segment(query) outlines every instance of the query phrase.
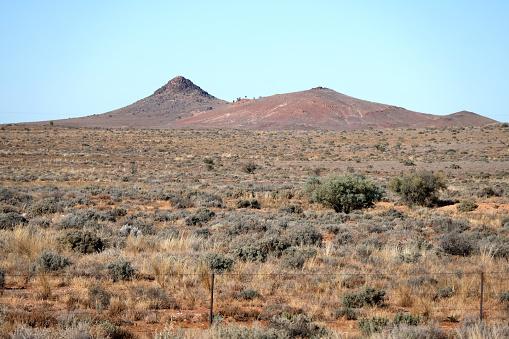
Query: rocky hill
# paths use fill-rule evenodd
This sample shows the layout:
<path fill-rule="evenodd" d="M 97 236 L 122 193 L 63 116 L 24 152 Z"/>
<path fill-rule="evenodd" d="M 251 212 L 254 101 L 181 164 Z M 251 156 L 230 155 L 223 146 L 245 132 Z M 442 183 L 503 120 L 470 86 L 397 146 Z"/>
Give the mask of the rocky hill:
<path fill-rule="evenodd" d="M 445 116 L 426 114 L 407 110 L 400 107 L 357 99 L 337 92 L 331 89 L 319 87 L 304 91 L 277 95 L 251 100 L 244 99 L 234 103 L 229 103 L 213 96 L 183 77 L 177 76 L 149 96 L 130 105 L 107 113 L 80 118 L 76 118 L 54 121 L 55 124 L 78 127 L 104 127 L 111 128 L 120 127 L 169 129 L 192 128 L 244 129 L 259 130 L 338 130 L 422 127 L 459 127 L 488 125 L 497 121 L 470 112 L 464 111 Z"/>

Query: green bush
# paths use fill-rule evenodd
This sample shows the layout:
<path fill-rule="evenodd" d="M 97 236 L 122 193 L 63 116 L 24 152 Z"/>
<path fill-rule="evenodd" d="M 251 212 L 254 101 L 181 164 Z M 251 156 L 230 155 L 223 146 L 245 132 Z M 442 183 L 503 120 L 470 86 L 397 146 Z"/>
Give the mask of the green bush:
<path fill-rule="evenodd" d="M 469 256 L 473 252 L 474 248 L 472 239 L 468 236 L 462 233 L 454 232 L 443 235 L 439 243 L 439 247 L 446 253 L 452 255 Z"/>
<path fill-rule="evenodd" d="M 185 224 L 189 226 L 202 226 L 213 218 L 215 217 L 215 212 L 203 207 L 200 207 L 195 210 L 192 215 L 191 215 L 184 220 Z"/>
<path fill-rule="evenodd" d="M 251 289 L 247 289 L 249 290 L 244 290 L 236 294 L 236 298 L 238 299 L 247 300 L 252 300 L 257 298 L 261 300 L 262 296 L 258 291 Z"/>
<path fill-rule="evenodd" d="M 267 253 L 263 252 L 259 246 L 253 245 L 248 245 L 236 248 L 235 248 L 230 251 L 231 254 L 243 261 L 262 262 L 266 261 L 267 257 Z"/>
<path fill-rule="evenodd" d="M 206 263 L 209 270 L 216 274 L 221 274 L 231 269 L 234 263 L 232 259 L 217 253 L 210 252 L 203 255 L 203 259 Z"/>
<path fill-rule="evenodd" d="M 403 177 L 393 177 L 390 181 L 388 186 L 390 190 L 402 196 L 403 200 L 410 206 L 414 205 L 431 206 L 436 203 L 438 191 L 448 188 L 443 178 L 428 171 L 411 171 L 404 174 Z"/>
<path fill-rule="evenodd" d="M 478 206 L 473 200 L 467 199 L 466 200 L 462 200 L 456 207 L 459 212 L 467 212 L 474 211 Z"/>
<path fill-rule="evenodd" d="M 280 264 L 283 269 L 297 270 L 301 270 L 306 260 L 316 256 L 317 252 L 316 248 L 307 247 L 309 248 L 298 248 L 292 247 L 285 251 L 285 256 L 281 259 Z"/>
<path fill-rule="evenodd" d="M 377 290 L 371 287 L 366 287 L 362 292 L 344 295 L 341 300 L 344 307 L 351 308 L 361 308 L 365 306 L 383 306 L 385 299 L 386 290 Z"/>
<path fill-rule="evenodd" d="M 271 320 L 269 327 L 285 331 L 289 338 L 332 338 L 332 333 L 327 330 L 324 326 L 320 326 L 314 323 L 310 317 L 304 314 L 300 314 L 294 315 L 286 313 L 282 313 L 280 317 L 276 317 Z"/>
<path fill-rule="evenodd" d="M 315 246 L 321 246 L 323 237 L 319 231 L 312 226 L 308 225 L 303 225 L 292 229 L 291 233 L 287 237 L 290 243 L 295 246 L 308 246 L 306 245 Z"/>
<path fill-rule="evenodd" d="M 23 216 L 16 212 L 10 212 L 8 213 L 1 213 L 0 216 L 0 230 L 12 230 L 15 226 L 20 225 L 25 225 L 29 222 Z"/>
<path fill-rule="evenodd" d="M 365 318 L 363 317 L 358 321 L 358 325 L 361 332 L 363 336 L 368 337 L 374 334 L 375 333 L 380 333 L 389 323 L 389 319 L 385 317 L 384 318 L 380 317 Z"/>
<path fill-rule="evenodd" d="M 373 184 L 361 174 L 346 174 L 342 175 L 334 175 L 327 177 L 324 181 L 319 184 L 315 183 L 316 187 L 311 194 L 310 201 L 320 203 L 325 206 L 333 209 L 337 212 L 349 213 L 353 210 L 371 207 L 376 202 L 380 201 L 383 194 L 383 189 Z"/>
<path fill-rule="evenodd" d="M 420 316 L 413 316 L 410 314 L 403 314 L 403 312 L 402 311 L 398 311 L 395 316 L 391 321 L 393 324 L 397 325 L 404 324 L 412 326 L 416 326 L 419 324 L 420 320 Z"/>
<path fill-rule="evenodd" d="M 54 253 L 42 252 L 36 259 L 33 265 L 34 270 L 49 271 L 57 271 L 62 269 L 72 264 L 71 263 L 70 260 L 64 256 Z"/>
<path fill-rule="evenodd" d="M 504 292 L 498 295 L 498 301 L 502 303 L 509 303 L 509 291 L 505 292 Z"/>
<path fill-rule="evenodd" d="M 236 207 L 239 208 L 244 208 L 259 209 L 261 208 L 259 203 L 257 199 L 240 199 L 236 201 Z"/>
<path fill-rule="evenodd" d="M 435 297 L 437 299 L 443 299 L 452 297 L 455 294 L 450 286 L 446 286 L 446 287 L 440 289 L 436 292 Z"/>
<path fill-rule="evenodd" d="M 347 320 L 355 320 L 357 319 L 357 315 L 353 309 L 345 307 L 342 307 L 344 308 L 334 310 L 333 315 L 333 316 L 335 319 L 344 318 Z"/>
<path fill-rule="evenodd" d="M 113 280 L 114 282 L 122 280 L 124 281 L 131 280 L 133 275 L 134 275 L 135 271 L 132 267 L 130 262 L 128 261 L 119 261 L 108 264 L 107 268 L 109 272 L 110 276 Z"/>
<path fill-rule="evenodd" d="M 73 251 L 85 254 L 88 254 L 100 252 L 104 250 L 104 245 L 102 239 L 89 232 L 75 231 L 66 234 L 58 240 L 63 247 L 66 247 Z"/>

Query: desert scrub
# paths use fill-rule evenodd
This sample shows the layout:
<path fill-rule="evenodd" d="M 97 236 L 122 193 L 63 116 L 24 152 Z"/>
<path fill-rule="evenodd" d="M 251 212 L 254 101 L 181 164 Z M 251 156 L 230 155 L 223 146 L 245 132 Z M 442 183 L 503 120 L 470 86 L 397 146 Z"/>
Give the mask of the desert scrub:
<path fill-rule="evenodd" d="M 471 237 L 463 233 L 451 232 L 440 237 L 439 243 L 439 247 L 446 253 L 452 255 L 469 256 L 473 252 L 474 248 L 473 241 Z"/>
<path fill-rule="evenodd" d="M 307 247 L 301 248 L 291 247 L 285 251 L 285 254 L 281 260 L 280 263 L 281 268 L 291 270 L 299 270 L 303 268 L 305 261 L 316 256 L 317 252 L 316 248 L 311 247 Z"/>
<path fill-rule="evenodd" d="M 406 173 L 401 177 L 392 177 L 388 186 L 390 190 L 400 195 L 405 203 L 410 206 L 414 205 L 431 206 L 436 203 L 438 191 L 447 189 L 447 184 L 443 178 L 428 171 L 411 171 Z"/>
<path fill-rule="evenodd" d="M 478 206 L 474 201 L 470 199 L 465 199 L 467 200 L 462 200 L 456 207 L 459 212 L 467 212 L 474 211 Z"/>
<path fill-rule="evenodd" d="M 311 191 L 310 202 L 319 203 L 326 207 L 334 209 L 334 211 L 339 212 L 349 213 L 354 210 L 371 207 L 376 202 L 380 201 L 384 192 L 383 189 L 373 184 L 361 174 L 345 174 L 341 175 L 333 175 L 319 181 L 319 183 L 313 182 L 314 189 Z M 305 188 L 305 192 L 311 189 Z"/>
<path fill-rule="evenodd" d="M 195 210 L 192 215 L 188 216 L 184 221 L 187 226 L 197 226 L 201 227 L 202 226 L 215 217 L 215 212 L 212 211 L 206 208 L 200 207 Z"/>
<path fill-rule="evenodd" d="M 127 261 L 118 261 L 108 264 L 107 267 L 110 277 L 114 282 L 119 281 L 124 281 L 131 280 L 135 272 L 131 265 L 131 262 Z"/>
<path fill-rule="evenodd" d="M 236 201 L 236 207 L 238 208 L 242 208 L 261 209 L 260 204 L 257 199 L 240 199 Z"/>
<path fill-rule="evenodd" d="M 357 320 L 357 316 L 356 312 L 352 309 L 351 308 L 343 307 L 344 308 L 334 310 L 333 315 L 334 318 L 337 319 L 343 318 L 347 320 Z"/>
<path fill-rule="evenodd" d="M 310 225 L 302 225 L 296 227 L 292 229 L 290 234 L 288 234 L 287 238 L 293 246 L 305 246 L 309 245 L 316 246 L 321 246 L 323 237 L 319 231 Z"/>
<path fill-rule="evenodd" d="M 70 265 L 71 265 L 71 261 L 66 257 L 59 254 L 55 253 L 42 252 L 36 259 L 34 263 L 32 264 L 31 269 L 34 271 L 44 271 L 44 272 L 61 270 Z"/>
<path fill-rule="evenodd" d="M 98 237 L 90 232 L 84 231 L 74 231 L 67 234 L 59 238 L 59 242 L 63 247 L 68 248 L 73 251 L 78 252 L 84 254 L 90 254 L 100 252 L 104 250 L 104 245 L 102 239 Z"/>
<path fill-rule="evenodd" d="M 69 229 L 82 229 L 86 227 L 91 228 L 96 228 L 98 225 L 98 220 L 99 216 L 95 210 L 91 209 L 84 210 L 75 210 L 70 212 L 60 219 L 56 226 L 56 230 Z"/>
<path fill-rule="evenodd" d="M 368 337 L 376 333 L 380 333 L 384 329 L 386 328 L 389 323 L 389 319 L 386 317 L 378 317 L 366 318 L 362 317 L 358 322 L 358 326 L 363 336 Z"/>
<path fill-rule="evenodd" d="M 257 299 L 261 299 L 263 298 L 261 294 L 257 291 L 252 289 L 246 289 L 248 290 L 244 290 L 236 294 L 236 299 L 245 300 L 249 301 L 250 300 Z"/>
<path fill-rule="evenodd" d="M 223 255 L 217 253 L 209 252 L 210 253 L 205 253 L 202 257 L 206 264 L 208 269 L 212 272 L 216 274 L 221 274 L 233 268 L 234 261 L 230 258 Z"/>
<path fill-rule="evenodd" d="M 332 338 L 332 333 L 323 326 L 320 326 L 314 323 L 310 317 L 304 314 L 293 314 L 283 313 L 278 317 L 272 318 L 269 327 L 278 330 L 286 332 L 287 336 L 290 338 Z"/>
<path fill-rule="evenodd" d="M 341 299 L 343 306 L 349 308 L 361 308 L 365 306 L 378 306 L 380 307 L 384 306 L 386 290 L 377 290 L 371 287 L 366 287 L 364 290 L 358 293 L 348 294 L 344 295 Z"/>
<path fill-rule="evenodd" d="M 8 213 L 1 213 L 0 216 L 0 230 L 10 230 L 14 229 L 15 226 L 19 225 L 23 225 L 23 226 L 28 224 L 28 220 L 26 219 L 20 214 L 16 212 L 10 212 Z"/>

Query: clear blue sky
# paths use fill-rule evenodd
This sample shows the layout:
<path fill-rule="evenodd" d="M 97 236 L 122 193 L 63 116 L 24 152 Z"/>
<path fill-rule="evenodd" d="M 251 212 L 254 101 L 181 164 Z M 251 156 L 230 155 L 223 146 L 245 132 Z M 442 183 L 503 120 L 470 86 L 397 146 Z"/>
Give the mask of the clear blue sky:
<path fill-rule="evenodd" d="M 501 121 L 509 121 L 509 0 L 377 1 L 220 1 L 28 1 L 1 1 L 0 10 L 0 123 L 49 120 L 103 113 L 132 103 L 151 94 L 173 77 L 182 75 L 213 95 L 230 101 L 240 96 L 249 98 L 305 90 L 321 85 L 360 99 L 399 106 L 423 113 L 446 114 L 467 110 Z"/>

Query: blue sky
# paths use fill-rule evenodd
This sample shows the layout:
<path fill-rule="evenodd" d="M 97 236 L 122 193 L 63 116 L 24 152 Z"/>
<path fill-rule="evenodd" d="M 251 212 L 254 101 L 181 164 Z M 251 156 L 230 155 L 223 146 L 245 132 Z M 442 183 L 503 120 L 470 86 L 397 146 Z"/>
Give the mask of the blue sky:
<path fill-rule="evenodd" d="M 0 10 L 0 123 L 47 120 L 98 114 L 125 106 L 149 95 L 176 75 L 182 75 L 216 97 L 230 101 L 238 97 L 254 97 L 299 91 L 321 86 L 361 99 L 399 106 L 423 113 L 446 114 L 467 110 L 501 121 L 509 121 L 509 1 L 448 1 L 296 1 L 114 1 L 1 1 Z"/>

